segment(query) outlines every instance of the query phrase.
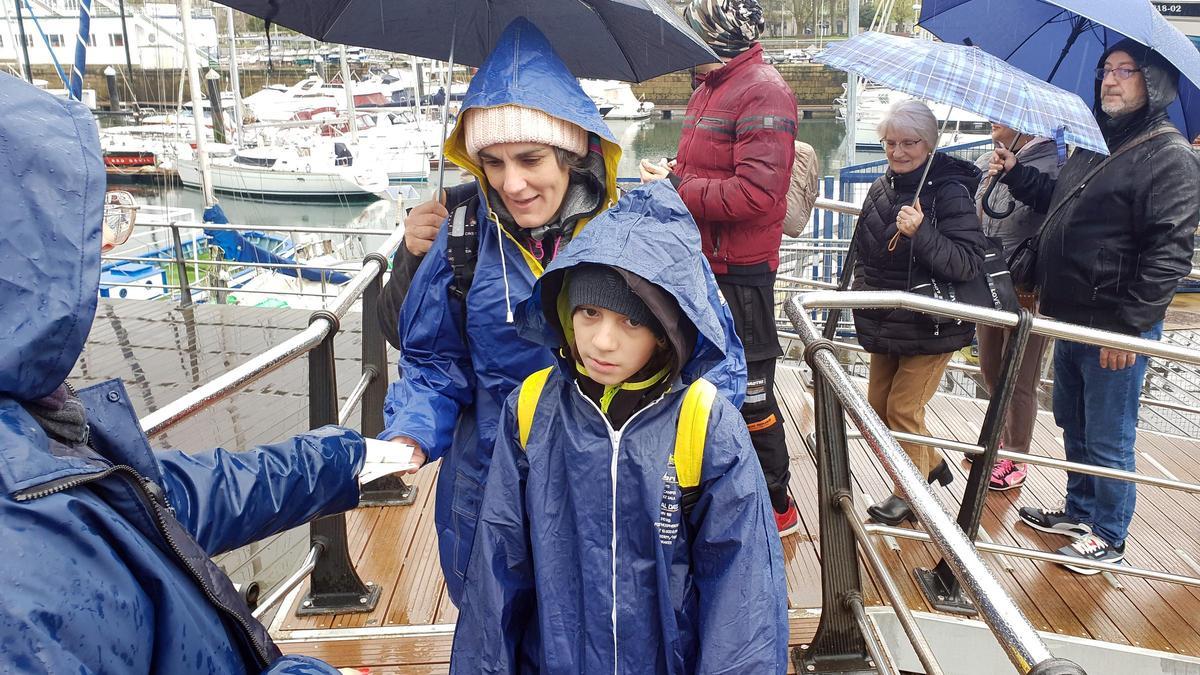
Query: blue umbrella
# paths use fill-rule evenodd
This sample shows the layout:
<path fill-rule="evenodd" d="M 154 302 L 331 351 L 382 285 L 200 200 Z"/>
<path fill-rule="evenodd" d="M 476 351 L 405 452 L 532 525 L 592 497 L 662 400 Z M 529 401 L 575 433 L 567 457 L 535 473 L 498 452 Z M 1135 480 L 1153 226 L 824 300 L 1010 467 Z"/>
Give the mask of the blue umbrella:
<path fill-rule="evenodd" d="M 1164 19 L 1147 0 L 924 0 L 919 24 L 944 41 L 977 46 L 1017 67 L 1064 89 L 1075 92 L 1091 105 L 1095 103 L 1095 69 L 1102 52 L 1124 38 L 1131 38 L 1155 50 L 1181 71 L 1179 99 L 1168 108 L 1172 121 L 1191 139 L 1200 131 L 1200 53 L 1186 37 Z"/>
<path fill-rule="evenodd" d="M 640 82 L 664 74 L 719 60 L 717 56 L 664 0 L 217 0 L 219 3 L 324 41 L 384 50 L 473 66 L 481 66 L 509 22 L 523 16 L 544 33 L 562 60 L 576 77 Z"/>
<path fill-rule="evenodd" d="M 836 68 L 853 72 L 865 78 L 919 98 L 961 108 L 1026 134 L 1049 137 L 1107 155 L 1108 149 L 1094 116 L 1079 96 L 1062 90 L 1030 75 L 977 48 L 870 32 L 865 32 L 830 46 L 815 56 L 815 60 Z"/>

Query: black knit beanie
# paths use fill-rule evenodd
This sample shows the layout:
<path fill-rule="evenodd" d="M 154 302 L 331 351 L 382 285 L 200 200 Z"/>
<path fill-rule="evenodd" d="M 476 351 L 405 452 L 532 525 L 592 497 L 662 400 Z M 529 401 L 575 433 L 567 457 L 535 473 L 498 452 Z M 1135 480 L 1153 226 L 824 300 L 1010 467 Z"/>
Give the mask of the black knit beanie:
<path fill-rule="evenodd" d="M 570 272 L 568 298 L 571 311 L 582 305 L 589 305 L 619 313 L 647 327 L 657 336 L 663 336 L 664 332 L 662 325 L 642 299 L 632 291 L 620 273 L 609 267 L 596 265 L 587 265 Z"/>

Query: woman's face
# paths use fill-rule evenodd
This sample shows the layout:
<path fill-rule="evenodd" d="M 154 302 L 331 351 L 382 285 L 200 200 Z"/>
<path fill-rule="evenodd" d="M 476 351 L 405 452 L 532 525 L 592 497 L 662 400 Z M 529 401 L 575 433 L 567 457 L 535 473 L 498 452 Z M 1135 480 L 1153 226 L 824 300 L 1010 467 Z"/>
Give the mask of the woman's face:
<path fill-rule="evenodd" d="M 519 227 L 528 229 L 543 226 L 552 220 L 560 210 L 569 182 L 569 167 L 559 164 L 552 146 L 536 143 L 500 143 L 483 148 L 479 153 L 479 160 L 489 184 L 498 193 Z"/>
<path fill-rule="evenodd" d="M 896 174 L 905 174 L 920 168 L 928 157 L 931 151 L 928 143 L 920 139 L 912 131 L 891 131 L 881 140 L 889 166 Z"/>

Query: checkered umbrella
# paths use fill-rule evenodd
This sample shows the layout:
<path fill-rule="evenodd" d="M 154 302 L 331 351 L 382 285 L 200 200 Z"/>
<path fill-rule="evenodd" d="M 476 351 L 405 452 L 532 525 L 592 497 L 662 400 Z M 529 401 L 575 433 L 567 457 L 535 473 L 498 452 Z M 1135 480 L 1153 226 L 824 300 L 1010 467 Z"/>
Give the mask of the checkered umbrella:
<path fill-rule="evenodd" d="M 971 112 L 1025 134 L 1053 138 L 1061 145 L 1066 143 L 1105 154 L 1108 149 L 1093 114 L 1079 96 L 1049 84 L 977 48 L 889 35 L 876 32 L 864 32 L 845 41 L 831 45 L 815 56 L 815 60 L 924 100 L 945 104 Z"/>

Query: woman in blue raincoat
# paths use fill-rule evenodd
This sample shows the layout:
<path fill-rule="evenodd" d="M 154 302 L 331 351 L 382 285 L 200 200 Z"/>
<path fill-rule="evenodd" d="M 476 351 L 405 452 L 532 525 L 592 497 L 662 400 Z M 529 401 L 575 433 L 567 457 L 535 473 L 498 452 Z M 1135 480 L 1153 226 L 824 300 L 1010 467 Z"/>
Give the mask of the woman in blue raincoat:
<path fill-rule="evenodd" d="M 336 675 L 340 671 L 309 656 L 283 655 L 212 557 L 323 516 L 356 507 L 366 446 L 359 433 L 327 426 L 278 443 L 237 452 L 220 449 L 192 454 L 151 450 L 122 382 L 113 379 L 76 392 L 63 384 L 83 349 L 96 312 L 99 280 L 105 177 L 95 119 L 83 105 L 58 99 L 0 72 L 0 258 L 4 273 L 0 288 L 0 468 L 0 540 L 5 548 L 0 580 L 0 673 L 104 673 L 172 675 L 207 673 L 293 675 Z"/>
<path fill-rule="evenodd" d="M 709 410 L 705 432 L 681 441 L 680 417 L 692 419 L 684 402 L 689 386 L 721 364 L 727 343 L 712 296 L 715 282 L 701 265 L 700 239 L 685 205 L 671 187 L 660 181 L 631 192 L 594 221 L 548 269 L 516 314 L 520 331 L 559 356 L 540 393 L 527 394 L 537 379 L 531 378 L 507 400 L 487 481 L 452 652 L 452 672 L 647 673 L 784 673 L 787 639 L 785 574 L 779 538 L 766 488 L 744 421 L 735 407 L 717 396 Z M 660 335 L 660 353 L 621 386 L 599 388 L 571 326 L 576 306 L 637 309 L 618 311 Z M 700 454 L 680 449 L 699 440 Z M 613 351 L 620 363 L 634 357 Z"/>
<path fill-rule="evenodd" d="M 546 350 L 518 336 L 511 319 L 514 301 L 527 296 L 546 265 L 582 231 L 592 217 L 615 203 L 619 148 L 594 104 L 533 24 L 517 18 L 506 29 L 471 83 L 454 129 L 446 142 L 446 157 L 476 177 L 480 194 L 462 211 L 452 213 L 414 277 L 399 317 L 401 379 L 391 385 L 385 405 L 385 429 L 380 438 L 416 445 L 418 461 L 442 459 L 435 506 L 441 564 L 452 601 L 458 602 L 474 535 L 474 527 L 502 406 L 508 395 L 526 376 L 553 363 Z M 745 391 L 744 362 L 740 342 L 735 342 L 724 365 L 713 374 L 713 382 L 738 406 Z M 470 260 L 449 232 L 462 230 L 472 217 L 479 233 Z M 732 322 L 725 310 L 724 326 L 732 336 Z"/>

